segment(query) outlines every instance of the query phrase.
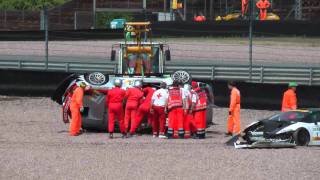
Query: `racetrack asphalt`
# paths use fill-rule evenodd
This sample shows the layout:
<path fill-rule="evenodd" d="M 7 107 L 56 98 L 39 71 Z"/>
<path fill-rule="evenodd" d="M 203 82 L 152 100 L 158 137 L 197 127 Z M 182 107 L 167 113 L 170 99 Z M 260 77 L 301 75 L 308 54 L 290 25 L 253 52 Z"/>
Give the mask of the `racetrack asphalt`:
<path fill-rule="evenodd" d="M 61 107 L 47 98 L 12 97 L 0 96 L 0 179 L 83 179 L 209 179 L 319 179 L 319 173 L 318 166 L 320 158 L 319 153 L 320 147 L 298 147 L 294 149 L 246 149 L 237 150 L 224 144 L 229 138 L 224 136 L 227 114 L 227 108 L 215 108 L 213 121 L 217 124 L 207 129 L 207 139 L 203 140 L 173 140 L 157 139 L 149 135 L 144 135 L 127 139 L 121 139 L 118 133 L 115 139 L 110 140 L 107 133 L 88 132 L 76 137 L 70 137 L 67 132 L 68 128 L 61 120 Z M 256 110 L 243 109 L 241 113 L 242 128 L 250 122 L 272 115 L 278 111 Z"/>
<path fill-rule="evenodd" d="M 171 50 L 172 63 L 205 64 L 249 64 L 249 47 L 247 38 L 164 38 L 154 40 L 168 44 Z M 317 38 L 258 38 L 254 39 L 253 48 L 253 65 L 297 66 L 312 67 L 320 66 L 319 60 L 320 56 L 320 40 Z M 49 41 L 49 62 L 110 62 L 110 57 L 112 45 L 116 44 L 122 40 L 93 41 Z M 45 57 L 45 46 L 44 42 L 38 41 L 7 41 L 0 44 L 0 60 L 17 60 L 40 61 L 44 61 Z"/>

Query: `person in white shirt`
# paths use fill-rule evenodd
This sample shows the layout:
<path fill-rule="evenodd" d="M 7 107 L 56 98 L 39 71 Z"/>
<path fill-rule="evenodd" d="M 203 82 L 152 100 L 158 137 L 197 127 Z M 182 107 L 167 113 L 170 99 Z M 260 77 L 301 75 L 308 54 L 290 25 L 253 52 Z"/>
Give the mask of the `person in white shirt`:
<path fill-rule="evenodd" d="M 156 90 L 153 95 L 151 100 L 150 113 L 153 114 L 152 128 L 153 130 L 153 137 L 157 137 L 159 134 L 159 138 L 166 138 L 165 133 L 166 114 L 166 110 L 168 98 L 169 94 L 168 95 L 167 84 L 164 82 L 163 81 L 160 85 L 160 89 Z"/>

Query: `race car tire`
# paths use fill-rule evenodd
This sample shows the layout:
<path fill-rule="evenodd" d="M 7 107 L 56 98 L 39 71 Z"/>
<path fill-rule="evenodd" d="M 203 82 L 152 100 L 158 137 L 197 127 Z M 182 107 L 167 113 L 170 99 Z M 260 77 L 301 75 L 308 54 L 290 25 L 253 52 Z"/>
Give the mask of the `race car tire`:
<path fill-rule="evenodd" d="M 176 72 L 172 73 L 172 77 L 171 75 L 173 81 L 177 81 L 184 84 L 189 83 L 192 81 L 192 77 L 190 73 L 184 70 L 177 70 L 179 71 L 174 71 Z"/>
<path fill-rule="evenodd" d="M 293 134 L 293 138 L 297 146 L 307 146 L 309 144 L 310 140 L 310 136 L 309 132 L 305 129 L 304 128 L 300 128 L 296 130 Z"/>
<path fill-rule="evenodd" d="M 101 86 L 107 83 L 109 79 L 109 76 L 107 75 L 105 75 L 99 72 L 92 72 L 94 73 L 85 74 L 84 77 L 87 82 L 91 85 L 97 86 Z"/>

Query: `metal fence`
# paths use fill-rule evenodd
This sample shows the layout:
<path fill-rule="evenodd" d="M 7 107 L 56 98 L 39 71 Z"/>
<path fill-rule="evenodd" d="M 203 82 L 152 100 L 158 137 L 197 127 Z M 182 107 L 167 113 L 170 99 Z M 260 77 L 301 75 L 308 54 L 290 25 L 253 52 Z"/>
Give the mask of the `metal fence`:
<path fill-rule="evenodd" d="M 36 31 L 43 30 L 44 19 L 46 18 L 43 11 L 8 11 L 4 10 L 0 12 L 0 30 L 5 31 Z M 92 11 L 84 11 L 78 10 L 68 11 L 64 11 L 57 9 L 48 11 L 48 18 L 49 26 L 50 30 L 60 30 L 87 29 L 91 29 L 93 25 L 93 18 Z"/>
<path fill-rule="evenodd" d="M 289 36 L 285 34 L 277 34 L 268 28 L 268 23 L 265 23 L 266 31 L 260 32 L 253 26 L 242 32 L 245 35 L 234 37 L 208 37 L 176 38 L 164 37 L 154 40 L 162 42 L 170 46 L 173 62 L 166 65 L 166 72 L 171 73 L 175 70 L 182 69 L 186 69 L 196 78 L 210 80 L 225 80 L 234 79 L 262 83 L 285 83 L 291 81 L 296 81 L 302 84 L 311 85 L 320 85 L 319 81 L 320 55 L 320 38 L 316 37 L 303 37 Z M 59 41 L 50 41 L 50 37 L 46 36 L 47 41 L 11 41 L 0 43 L 0 68 L 11 69 L 60 71 L 72 72 L 95 71 L 99 71 L 109 73 L 113 72 L 114 66 L 110 61 L 110 53 L 112 45 L 122 40 L 87 41 L 78 39 L 83 39 L 81 33 L 75 32 L 66 33 L 56 33 L 54 39 L 62 39 Z M 183 31 L 191 31 L 195 34 L 201 34 L 208 31 L 219 31 L 219 29 L 212 29 L 198 30 L 196 25 L 204 25 L 195 23 L 194 29 L 179 29 L 174 26 L 163 30 L 170 31 L 174 31 L 183 35 Z M 62 24 L 64 16 L 55 16 L 54 21 L 48 17 L 50 23 L 56 23 L 47 25 L 46 32 Z M 82 15 L 80 14 L 73 14 L 73 20 Z M 45 17 L 42 21 L 47 22 Z M 89 23 L 82 26 L 89 26 Z M 240 31 L 236 29 L 233 31 Z"/>
<path fill-rule="evenodd" d="M 291 81 L 294 81 L 304 85 L 320 85 L 320 67 L 300 68 L 296 67 L 261 66 L 253 66 L 251 76 L 249 71 L 250 67 L 247 65 L 240 65 L 204 63 L 196 65 L 192 65 L 172 63 L 168 63 L 165 67 L 165 74 L 171 74 L 178 70 L 186 70 L 196 79 L 213 81 L 214 80 L 234 80 L 258 83 L 275 83 L 280 84 L 287 83 Z M 92 72 L 96 71 L 111 74 L 116 73 L 116 64 L 109 62 L 66 62 L 52 61 L 48 63 L 48 67 L 47 68 L 45 62 L 41 61 L 15 60 L 17 61 L 9 60 L 0 60 L 0 69 L 11 69 L 41 71 L 45 70 L 49 71 L 72 72 L 77 73 Z"/>
<path fill-rule="evenodd" d="M 215 37 L 179 38 L 163 38 L 154 40 L 168 44 L 171 50 L 172 62 L 166 63 L 166 73 L 171 73 L 175 70 L 184 69 L 190 72 L 194 78 L 208 80 L 240 80 L 261 83 L 286 83 L 290 81 L 295 81 L 301 84 L 312 85 L 320 85 L 320 38 L 316 38 L 276 35 L 269 37 L 264 37 L 263 34 L 256 33 L 252 40 L 252 52 L 250 52 L 250 45 L 248 37 Z M 8 41 L 0 43 L 0 68 L 7 69 L 38 70 L 45 70 L 46 64 L 48 64 L 47 71 L 84 72 L 100 71 L 107 73 L 114 73 L 114 66 L 110 60 L 111 48 L 113 44 L 117 44 L 120 40 L 105 40 L 95 41 L 77 40 L 81 34 L 76 34 L 68 33 L 68 37 L 64 34 L 55 34 L 62 40 L 56 41 L 50 41 L 50 36 L 48 42 L 42 41 Z M 252 66 L 250 66 L 250 53 L 252 53 Z M 64 41 L 64 37 L 68 39 Z"/>
<path fill-rule="evenodd" d="M 52 71 L 81 73 L 86 72 L 94 72 L 96 71 L 106 73 L 114 73 L 116 67 L 114 63 L 104 63 L 98 62 L 94 63 L 94 62 L 89 63 L 81 62 L 65 62 L 53 61 L 49 62 L 47 67 L 44 61 L 39 61 L 17 60 L 16 61 L 10 60 L 0 60 L 0 68 L 3 69 L 16 69 L 20 70 L 47 71 Z"/>
<path fill-rule="evenodd" d="M 292 81 L 298 82 L 299 84 L 310 85 L 320 85 L 320 67 L 296 67 L 282 66 L 284 67 L 265 65 L 254 65 L 252 68 L 252 73 L 250 76 L 250 68 L 248 65 L 216 64 L 202 64 L 189 66 L 184 64 L 169 64 L 166 68 L 166 73 L 172 73 L 177 70 L 182 69 L 186 70 L 191 74 L 193 78 L 208 80 L 234 80 L 250 82 L 259 83 L 272 83 L 283 84 Z"/>
<path fill-rule="evenodd" d="M 147 20 L 158 20 L 165 13 L 173 12 L 170 9 L 170 0 L 160 0 L 146 1 L 146 9 L 144 9 L 143 0 L 87 0 L 72 0 L 62 5 L 49 10 L 49 19 L 51 30 L 72 29 L 89 29 L 95 26 L 97 13 L 111 13 L 112 18 L 117 18 L 112 16 L 115 12 L 135 12 L 131 15 L 137 20 L 140 17 L 144 17 L 146 11 L 150 16 Z M 200 13 L 205 15 L 210 22 L 214 22 L 216 17 L 221 16 L 225 16 L 232 13 L 241 13 L 241 1 L 227 0 L 212 0 L 190 1 L 183 0 L 183 9 L 173 11 L 177 20 L 182 20 L 193 21 L 193 16 Z M 302 20 L 317 21 L 320 13 L 320 0 L 270 0 L 272 6 L 267 11 L 279 15 L 281 20 Z M 43 19 L 44 19 L 41 11 L 28 11 L 24 10 L 18 11 L 4 10 L 0 10 L 0 30 L 40 30 Z M 254 6 L 255 15 L 257 15 L 259 10 Z M 259 0 L 249 0 L 255 4 Z M 97 2 L 94 9 L 93 2 Z M 98 28 L 105 28 L 105 26 L 101 26 Z"/>

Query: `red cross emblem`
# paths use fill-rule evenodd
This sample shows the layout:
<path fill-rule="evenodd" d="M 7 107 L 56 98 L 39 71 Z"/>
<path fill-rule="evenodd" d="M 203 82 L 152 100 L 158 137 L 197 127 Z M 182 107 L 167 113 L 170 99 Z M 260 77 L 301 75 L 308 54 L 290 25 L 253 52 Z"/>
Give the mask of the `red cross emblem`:
<path fill-rule="evenodd" d="M 161 95 L 161 93 L 158 93 L 157 98 L 160 99 Z"/>

